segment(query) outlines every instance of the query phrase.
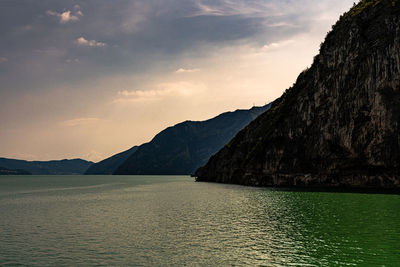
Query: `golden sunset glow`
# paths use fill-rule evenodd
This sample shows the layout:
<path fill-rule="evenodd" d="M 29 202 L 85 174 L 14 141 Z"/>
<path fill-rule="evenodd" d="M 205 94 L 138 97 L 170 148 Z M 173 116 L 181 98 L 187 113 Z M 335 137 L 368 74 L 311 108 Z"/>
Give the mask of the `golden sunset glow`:
<path fill-rule="evenodd" d="M 266 104 L 277 98 L 293 83 L 300 72 L 311 64 L 314 55 L 318 53 L 320 43 L 338 16 L 350 7 L 354 1 L 338 1 L 327 0 L 316 3 L 310 0 L 294 1 L 217 1 L 211 5 L 204 1 L 193 0 L 185 3 L 170 1 L 161 6 L 149 1 L 124 3 L 103 1 L 101 5 L 92 6 L 87 2 L 77 5 L 73 0 L 46 4 L 38 2 L 26 6 L 27 18 L 14 1 L 2 2 L 1 12 L 14 12 L 15 16 L 2 16 L 2 31 L 6 42 L 1 43 L 0 66 L 1 73 L 0 110 L 0 137 L 1 157 L 42 160 L 80 157 L 88 160 L 97 161 L 133 146 L 148 142 L 157 133 L 167 127 L 185 120 L 205 120 L 226 111 Z M 9 43 L 20 43 L 11 47 Z"/>

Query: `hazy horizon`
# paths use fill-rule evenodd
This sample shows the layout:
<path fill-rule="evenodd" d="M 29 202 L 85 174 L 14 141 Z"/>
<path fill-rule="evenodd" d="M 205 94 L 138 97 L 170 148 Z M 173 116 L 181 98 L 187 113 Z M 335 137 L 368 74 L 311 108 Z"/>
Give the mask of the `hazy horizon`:
<path fill-rule="evenodd" d="M 5 0 L 0 3 L 0 29 L 2 37 L 0 44 L 0 148 L 0 157 L 34 160 L 52 160 L 68 158 L 81 158 L 96 162 L 114 154 L 151 140 L 154 135 L 167 127 L 186 120 L 205 120 L 224 112 L 264 105 L 280 96 L 284 90 L 291 86 L 300 72 L 310 65 L 327 33 L 342 13 L 349 9 L 354 1 L 323 0 L 316 3 L 310 0 L 286 1 L 271 0 L 233 1 L 228 0 L 210 1 L 193 0 L 187 1 L 166 0 L 162 1 L 108 1 L 104 0 L 92 1 L 21 1 Z"/>

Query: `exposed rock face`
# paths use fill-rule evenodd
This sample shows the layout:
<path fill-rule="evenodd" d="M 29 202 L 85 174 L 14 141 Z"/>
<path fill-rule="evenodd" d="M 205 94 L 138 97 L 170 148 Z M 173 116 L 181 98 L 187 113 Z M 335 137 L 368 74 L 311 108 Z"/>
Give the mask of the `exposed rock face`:
<path fill-rule="evenodd" d="M 270 107 L 269 104 L 262 107 L 254 107 L 248 110 L 237 110 L 233 112 L 227 112 L 206 121 L 186 121 L 171 127 L 169 127 L 158 134 L 149 142 L 138 147 L 137 151 L 118 167 L 114 173 L 115 174 L 160 175 L 193 174 L 196 169 L 206 163 L 210 157 L 220 149 L 234 137 L 240 130 Z"/>
<path fill-rule="evenodd" d="M 342 16 L 321 46 L 320 55 L 316 56 L 311 68 L 300 74 L 295 84 L 274 102 L 270 110 L 261 115 L 243 130 L 226 146 L 211 158 L 207 164 L 196 171 L 197 180 L 260 186 L 334 186 L 357 187 L 400 188 L 400 5 L 400 1 L 372 0 L 361 2 L 347 13 Z"/>

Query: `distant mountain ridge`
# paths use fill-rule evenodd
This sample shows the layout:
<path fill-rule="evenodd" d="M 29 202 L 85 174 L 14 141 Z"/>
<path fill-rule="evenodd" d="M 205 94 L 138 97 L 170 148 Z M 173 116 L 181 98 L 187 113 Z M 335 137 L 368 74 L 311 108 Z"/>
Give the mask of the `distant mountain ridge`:
<path fill-rule="evenodd" d="M 31 175 L 31 173 L 27 171 L 18 169 L 9 169 L 1 167 L 0 168 L 0 175 Z"/>
<path fill-rule="evenodd" d="M 34 175 L 76 175 L 83 174 L 93 162 L 88 161 L 80 159 L 69 159 L 46 161 L 30 161 L 14 159 L 4 158 L 0 158 L 0 167 L 11 170 L 23 170 L 28 172 Z"/>
<path fill-rule="evenodd" d="M 88 175 L 109 175 L 113 174 L 120 165 L 130 157 L 133 153 L 137 151 L 138 147 L 139 146 L 134 146 L 134 147 L 105 159 L 97 163 L 92 164 L 86 171 L 85 174 Z"/>
<path fill-rule="evenodd" d="M 254 107 L 248 110 L 239 110 L 223 113 L 216 117 L 205 121 L 186 121 L 171 127 L 169 127 L 158 134 L 149 142 L 138 147 L 136 152 L 130 155 L 116 170 L 113 174 L 160 175 L 175 175 L 192 174 L 200 166 L 206 163 L 210 156 L 215 153 L 232 139 L 235 134 L 262 113 L 269 109 L 270 104 L 260 107 Z"/>

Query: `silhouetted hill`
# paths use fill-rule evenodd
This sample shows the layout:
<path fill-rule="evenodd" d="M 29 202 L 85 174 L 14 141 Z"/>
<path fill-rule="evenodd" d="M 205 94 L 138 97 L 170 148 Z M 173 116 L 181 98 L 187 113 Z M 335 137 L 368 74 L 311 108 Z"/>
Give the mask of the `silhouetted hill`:
<path fill-rule="evenodd" d="M 92 164 L 85 173 L 85 174 L 90 175 L 101 175 L 99 174 L 108 175 L 113 174 L 118 167 L 133 154 L 137 150 L 138 146 L 134 146 L 134 147 L 122 152 L 112 156 L 97 163 Z"/>
<path fill-rule="evenodd" d="M 25 170 L 35 175 L 66 175 L 83 174 L 87 169 L 93 162 L 86 161 L 81 159 L 73 159 L 69 160 L 65 159 L 64 160 L 42 161 L 29 161 L 13 159 L 4 158 L 0 158 L 0 167 L 8 169 L 18 169 Z"/>
<path fill-rule="evenodd" d="M 8 169 L 6 168 L 0 167 L 0 175 L 28 175 L 32 174 L 27 171 L 18 169 L 17 170 L 13 169 L 12 171 L 12 169 Z"/>
<path fill-rule="evenodd" d="M 400 188 L 400 1 L 376 0 L 363 0 L 342 16 L 327 36 L 311 67 L 299 75 L 295 84 L 273 103 L 271 108 L 238 133 L 232 141 L 209 160 L 207 164 L 196 171 L 197 180 L 264 186 L 298 186 L 361 187 Z"/>
<path fill-rule="evenodd" d="M 159 133 L 148 143 L 141 145 L 115 172 L 115 174 L 151 174 L 155 175 L 168 174 L 192 174 L 196 169 L 207 161 L 209 157 L 221 148 L 240 130 L 259 115 L 268 109 L 269 105 L 261 107 L 254 107 L 249 110 L 237 110 L 233 112 L 224 113 L 214 118 L 204 121 L 186 121 L 166 129 Z"/>

